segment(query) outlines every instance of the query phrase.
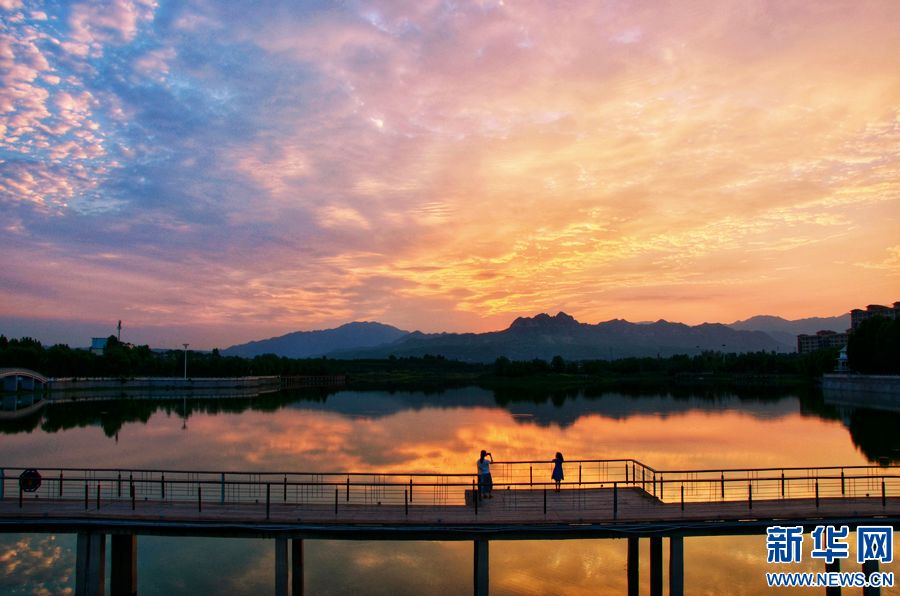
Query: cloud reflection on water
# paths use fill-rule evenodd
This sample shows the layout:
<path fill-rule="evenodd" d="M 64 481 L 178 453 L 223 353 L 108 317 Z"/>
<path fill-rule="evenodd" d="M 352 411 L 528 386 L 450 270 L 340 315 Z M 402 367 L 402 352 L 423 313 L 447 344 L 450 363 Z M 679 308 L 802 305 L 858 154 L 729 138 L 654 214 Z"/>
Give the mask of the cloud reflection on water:
<path fill-rule="evenodd" d="M 186 420 L 183 408 L 168 407 L 115 423 L 119 433 L 109 436 L 103 420 L 112 410 L 109 404 L 83 411 L 75 427 L 58 424 L 49 433 L 39 424 L 34 430 L 3 435 L 5 465 L 54 466 L 110 465 L 143 468 L 315 471 L 434 471 L 472 473 L 479 448 L 487 448 L 504 460 L 548 460 L 558 450 L 570 459 L 634 457 L 657 468 L 858 464 L 869 463 L 839 419 L 810 415 L 796 398 L 742 401 L 731 395 L 720 398 L 604 395 L 598 399 L 572 398 L 560 404 L 517 402 L 499 408 L 489 392 L 470 388 L 427 396 L 417 393 L 339 392 L 322 401 L 300 401 L 244 411 L 204 411 L 200 404 L 188 404 Z M 468 542 L 354 542 L 306 541 L 306 587 L 311 594 L 361 593 L 368 594 L 470 593 L 472 545 Z M 253 595 L 270 592 L 274 574 L 272 541 L 139 538 L 139 584 L 141 594 L 187 594 L 213 592 Z M 492 594 L 587 594 L 625 591 L 625 540 L 579 541 L 515 541 L 490 543 Z M 686 583 L 697 594 L 764 592 L 765 552 L 763 537 L 686 538 Z M 62 593 L 73 584 L 74 536 L 59 536 L 63 548 L 53 547 L 53 537 L 30 536 L 0 543 L 0 559 L 7 567 L 0 588 L 24 585 L 46 586 L 49 593 Z M 641 578 L 646 583 L 649 556 L 643 544 Z"/>

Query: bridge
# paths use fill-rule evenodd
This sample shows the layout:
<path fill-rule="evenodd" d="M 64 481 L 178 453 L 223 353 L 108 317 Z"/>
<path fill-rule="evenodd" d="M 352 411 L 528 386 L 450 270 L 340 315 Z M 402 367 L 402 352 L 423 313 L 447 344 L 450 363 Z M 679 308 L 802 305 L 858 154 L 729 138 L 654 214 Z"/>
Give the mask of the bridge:
<path fill-rule="evenodd" d="M 48 389 L 50 384 L 50 380 L 39 373 L 25 368 L 0 368 L 0 380 L 2 380 L 2 392 L 9 392 L 32 391 L 44 391 Z"/>
<path fill-rule="evenodd" d="M 690 536 L 764 534 L 768 525 L 800 525 L 807 529 L 824 524 L 856 526 L 871 524 L 900 528 L 900 466 L 870 466 L 696 470 L 656 470 L 634 459 L 569 461 L 565 463 L 566 479 L 558 493 L 549 478 L 552 463 L 530 461 L 498 462 L 493 465 L 494 499 L 478 499 L 474 474 L 191 471 L 184 470 L 49 468 L 39 470 L 40 486 L 35 488 L 34 475 L 22 482 L 23 468 L 6 467 L 0 471 L 0 532 L 77 533 L 76 595 L 104 593 L 106 535 L 112 535 L 111 593 L 134 593 L 136 586 L 136 547 L 138 535 L 262 537 L 275 540 L 275 594 L 303 594 L 303 539 L 372 540 L 464 540 L 474 542 L 474 594 L 487 594 L 489 582 L 488 551 L 491 539 L 543 539 L 627 538 L 629 595 L 639 593 L 639 539 L 650 539 L 650 593 L 662 595 L 662 538 L 669 542 L 669 593 L 684 594 L 683 540 Z M 868 573 L 878 569 L 870 560 L 863 568 Z"/>
<path fill-rule="evenodd" d="M 27 415 L 39 409 L 45 405 L 44 397 L 50 388 L 50 380 L 39 373 L 28 369 L 20 368 L 0 368 L 0 420 L 16 418 Z"/>

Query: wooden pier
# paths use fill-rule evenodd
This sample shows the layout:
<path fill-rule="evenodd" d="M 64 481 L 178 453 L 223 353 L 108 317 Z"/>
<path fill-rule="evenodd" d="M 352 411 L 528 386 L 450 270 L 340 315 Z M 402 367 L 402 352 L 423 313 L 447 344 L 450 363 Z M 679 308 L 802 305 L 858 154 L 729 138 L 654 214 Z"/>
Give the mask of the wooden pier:
<path fill-rule="evenodd" d="M 488 554 L 490 540 L 627 538 L 629 593 L 637 593 L 638 540 L 650 538 L 651 595 L 662 594 L 662 540 L 669 540 L 669 593 L 684 593 L 683 539 L 690 536 L 763 534 L 770 525 L 801 525 L 810 530 L 817 525 L 889 525 L 900 529 L 900 470 L 896 467 L 869 467 L 659 471 L 633 460 L 566 462 L 566 482 L 558 493 L 551 483 L 533 482 L 536 467 L 544 479 L 547 462 L 499 462 L 494 465 L 495 486 L 492 499 L 472 499 L 473 474 L 424 474 L 241 472 L 59 469 L 41 470 L 41 487 L 28 493 L 18 480 L 24 470 L 9 468 L 0 471 L 0 531 L 77 533 L 76 594 L 102 594 L 107 534 L 111 536 L 111 593 L 128 593 L 134 587 L 137 535 L 262 537 L 275 540 L 275 594 L 302 593 L 303 539 L 378 540 L 464 540 L 473 542 L 473 593 L 486 595 L 489 583 Z"/>

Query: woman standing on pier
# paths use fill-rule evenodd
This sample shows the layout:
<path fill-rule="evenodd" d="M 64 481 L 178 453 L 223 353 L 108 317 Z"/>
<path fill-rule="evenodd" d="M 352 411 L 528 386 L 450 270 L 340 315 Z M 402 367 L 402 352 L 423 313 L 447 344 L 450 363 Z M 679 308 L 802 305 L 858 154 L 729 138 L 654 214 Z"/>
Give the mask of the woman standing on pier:
<path fill-rule="evenodd" d="M 561 452 L 557 452 L 552 462 L 554 465 L 551 476 L 552 480 L 554 480 L 556 484 L 556 492 L 560 491 L 561 482 L 564 478 L 563 465 L 564 458 Z"/>
<path fill-rule="evenodd" d="M 493 461 L 492 454 L 482 449 L 477 465 L 479 493 L 481 497 L 492 498 L 492 477 L 490 471 L 490 465 Z M 487 458 L 491 458 L 489 462 Z"/>

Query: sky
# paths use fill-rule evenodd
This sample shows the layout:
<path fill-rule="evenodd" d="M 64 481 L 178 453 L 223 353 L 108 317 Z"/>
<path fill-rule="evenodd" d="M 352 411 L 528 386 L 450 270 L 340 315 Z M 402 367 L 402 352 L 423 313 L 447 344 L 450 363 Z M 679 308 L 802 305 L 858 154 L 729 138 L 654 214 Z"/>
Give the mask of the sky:
<path fill-rule="evenodd" d="M 896 0 L 573 1 L 482 1 L 286 2 L 111 0 L 107 2 L 0 0 L 0 333 L 80 345 L 115 332 L 116 320 L 123 320 L 123 340 L 154 345 L 210 348 L 365 319 L 428 332 L 504 329 L 515 317 L 564 311 L 589 324 L 612 319 L 726 323 L 764 313 L 790 318 L 839 315 L 857 307 L 900 300 L 900 6 Z"/>

